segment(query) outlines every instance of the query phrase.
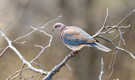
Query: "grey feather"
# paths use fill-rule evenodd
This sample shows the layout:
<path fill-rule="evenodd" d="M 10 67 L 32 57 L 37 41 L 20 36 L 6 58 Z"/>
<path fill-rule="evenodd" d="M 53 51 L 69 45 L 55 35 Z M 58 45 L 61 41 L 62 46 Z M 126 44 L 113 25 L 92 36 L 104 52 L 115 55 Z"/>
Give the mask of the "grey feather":
<path fill-rule="evenodd" d="M 96 46 L 95 44 L 94 47 L 100 50 L 105 52 L 109 52 L 112 51 L 112 50 L 106 47 L 101 44 L 96 42 Z"/>

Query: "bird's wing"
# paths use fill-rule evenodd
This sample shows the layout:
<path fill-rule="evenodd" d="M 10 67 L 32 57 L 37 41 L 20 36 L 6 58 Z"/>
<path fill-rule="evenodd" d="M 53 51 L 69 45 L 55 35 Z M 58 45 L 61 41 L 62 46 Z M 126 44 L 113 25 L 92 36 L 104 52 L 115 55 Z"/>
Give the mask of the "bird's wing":
<path fill-rule="evenodd" d="M 64 30 L 63 31 L 61 35 L 61 37 L 64 43 L 66 44 L 75 46 L 83 44 L 92 43 L 96 42 L 91 36 L 81 29 L 76 27 L 68 27 Z"/>

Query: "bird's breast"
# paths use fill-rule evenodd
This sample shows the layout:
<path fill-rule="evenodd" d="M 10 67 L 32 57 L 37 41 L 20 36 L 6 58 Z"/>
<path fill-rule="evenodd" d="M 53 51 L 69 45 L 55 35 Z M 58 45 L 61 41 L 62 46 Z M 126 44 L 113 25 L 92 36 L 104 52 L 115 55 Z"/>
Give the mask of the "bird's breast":
<path fill-rule="evenodd" d="M 82 44 L 84 45 L 71 46 L 73 45 L 71 45 L 65 44 L 68 48 L 74 51 L 77 51 L 83 48 L 84 47 L 89 45 Z"/>

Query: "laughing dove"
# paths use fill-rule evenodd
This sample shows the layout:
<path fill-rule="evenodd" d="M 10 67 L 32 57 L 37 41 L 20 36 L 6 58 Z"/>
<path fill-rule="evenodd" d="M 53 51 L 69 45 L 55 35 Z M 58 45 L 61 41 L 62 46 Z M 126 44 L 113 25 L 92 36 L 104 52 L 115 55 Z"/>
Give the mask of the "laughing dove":
<path fill-rule="evenodd" d="M 93 47 L 105 52 L 109 52 L 112 50 L 104 46 L 99 43 L 91 36 L 83 30 L 77 27 L 71 26 L 67 26 L 61 23 L 56 23 L 56 25 L 55 23 L 52 31 L 56 30 L 57 32 L 58 30 L 59 35 L 61 38 L 63 42 L 67 47 L 73 51 L 78 51 L 84 47 L 87 46 Z"/>

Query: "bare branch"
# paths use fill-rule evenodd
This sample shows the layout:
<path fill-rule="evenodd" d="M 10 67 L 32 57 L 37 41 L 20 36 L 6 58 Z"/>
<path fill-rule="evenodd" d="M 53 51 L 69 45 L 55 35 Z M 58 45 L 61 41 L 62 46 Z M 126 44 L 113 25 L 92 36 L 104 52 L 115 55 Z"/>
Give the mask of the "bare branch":
<path fill-rule="evenodd" d="M 19 70 L 15 72 L 6 79 L 7 80 L 9 80 L 11 77 L 20 72 L 28 69 L 29 68 L 26 68 Z M 11 79 L 18 77 L 16 76 Z M 20 75 L 19 73 L 18 75 Z"/>
<path fill-rule="evenodd" d="M 120 37 L 124 44 L 125 46 L 126 43 L 122 35 L 122 33 L 120 29 L 118 27 L 118 29 L 120 36 Z"/>
<path fill-rule="evenodd" d="M 108 14 L 108 9 L 107 9 L 107 14 L 106 14 L 106 17 L 104 21 L 103 25 L 101 28 L 95 35 L 93 35 L 93 37 L 99 36 L 98 35 L 105 34 L 112 30 L 112 29 L 118 29 L 119 32 L 123 42 L 124 42 L 125 45 L 125 42 L 121 34 L 121 30 L 120 30 L 121 28 L 127 28 L 130 27 L 130 25 L 127 26 L 121 26 L 120 28 L 119 26 L 128 16 L 130 16 L 133 12 L 135 12 L 135 10 L 131 11 L 129 14 L 126 15 L 116 26 L 112 26 L 111 28 L 110 26 L 105 27 L 105 24 L 109 14 Z M 107 29 L 106 31 L 103 32 L 101 32 L 103 29 Z M 108 29 L 107 28 L 108 28 Z"/>
<path fill-rule="evenodd" d="M 111 69 L 111 71 L 108 77 L 107 76 L 107 80 L 109 80 L 114 71 L 114 65 L 116 61 L 116 59 L 117 55 L 116 57 L 118 50 L 115 50 L 112 56 L 114 55 L 114 57 L 112 57 L 110 62 L 109 69 L 110 71 Z"/>
<path fill-rule="evenodd" d="M 56 21 L 62 17 L 62 15 L 59 16 L 55 19 L 48 22 L 43 26 L 38 28 L 34 28 L 33 26 L 29 26 L 33 29 L 32 31 L 28 33 L 23 36 L 17 38 L 12 42 L 15 42 L 21 39 L 29 36 L 36 31 L 42 29 L 48 25 L 48 24 L 53 22 Z"/>
<path fill-rule="evenodd" d="M 38 80 L 40 80 L 40 79 L 42 76 L 42 74 L 40 74 Z"/>
<path fill-rule="evenodd" d="M 49 44 L 45 47 L 43 47 L 39 45 L 34 45 L 37 47 L 43 48 L 42 49 L 38 55 L 32 60 L 29 62 L 31 63 L 35 61 L 43 52 L 45 49 L 51 46 L 51 41 L 52 43 L 53 36 L 49 34 L 42 30 L 38 30 L 41 32 L 50 37 Z"/>
<path fill-rule="evenodd" d="M 48 24 L 58 20 L 62 17 L 64 16 L 62 15 L 59 16 L 55 19 L 48 22 L 43 26 L 40 28 L 43 28 L 47 26 Z"/>
<path fill-rule="evenodd" d="M 33 78 L 40 75 L 39 72 L 38 74 L 30 76 L 31 77 L 24 78 L 24 80 L 30 80 L 28 79 Z"/>
<path fill-rule="evenodd" d="M 115 50 L 114 54 L 112 54 L 112 56 L 109 67 L 109 71 L 111 68 L 111 72 L 108 77 L 107 80 L 110 78 L 113 73 L 114 65 L 116 60 L 116 56 L 118 52 L 118 50 L 119 50 L 123 51 L 127 53 L 134 59 L 135 59 L 135 56 L 133 55 L 134 54 L 129 51 L 120 47 L 121 41 L 124 43 L 125 46 L 126 43 L 124 39 L 122 34 L 125 33 L 121 31 L 121 29 L 125 29 L 130 27 L 130 23 L 128 26 L 120 26 L 121 23 L 129 16 L 134 12 L 135 12 L 135 10 L 134 10 L 132 11 L 125 16 L 116 26 L 109 26 L 105 27 L 101 26 L 103 27 L 92 37 L 98 37 L 103 39 L 109 42 L 114 46 Z M 106 37 L 101 36 L 104 34 L 111 33 L 112 33 L 117 30 L 118 32 L 118 34 L 111 40 L 106 38 Z M 111 41 L 118 37 L 119 35 L 120 37 L 120 39 L 118 45 L 117 45 L 113 43 L 115 42 Z M 103 28 L 105 31 L 102 32 Z M 106 21 L 107 20 L 103 21 L 106 22 Z"/>
<path fill-rule="evenodd" d="M 12 44 L 12 41 L 8 39 L 8 38 L 0 29 L 0 32 L 5 39 L 8 43 L 9 47 L 10 48 L 14 51 L 23 62 L 25 65 L 26 63 L 29 68 L 30 69 L 36 72 L 39 72 L 43 74 L 47 74 L 47 72 L 36 68 L 31 65 L 21 54 Z"/>
<path fill-rule="evenodd" d="M 135 12 L 135 10 L 132 11 L 125 16 L 116 26 L 118 26 L 129 16 L 134 12 Z"/>
<path fill-rule="evenodd" d="M 70 58 L 75 57 L 78 52 L 78 51 L 75 52 L 71 51 L 64 59 L 62 62 L 57 65 L 47 74 L 43 80 L 52 80 L 52 76 L 58 72 L 67 62 Z"/>
<path fill-rule="evenodd" d="M 111 72 L 107 79 L 108 80 L 109 80 L 114 71 L 114 63 L 115 65 L 117 55 L 118 49 L 116 49 L 114 53 L 114 60 L 112 57 L 110 64 L 109 69 L 111 69 Z M 118 46 L 119 48 L 122 40 L 121 36 L 118 44 Z"/>
<path fill-rule="evenodd" d="M 101 69 L 99 77 L 99 80 L 102 80 L 102 76 L 104 72 L 103 69 L 104 65 L 103 58 L 101 58 Z"/>
<path fill-rule="evenodd" d="M 118 49 L 127 53 L 134 59 L 135 59 L 135 56 L 133 55 L 134 54 L 129 51 L 125 49 L 119 47 L 116 49 Z"/>
<path fill-rule="evenodd" d="M 5 49 L 1 52 L 0 56 L 2 56 L 5 51 L 10 47 L 8 46 L 5 47 L 7 48 L 3 48 Z"/>
<path fill-rule="evenodd" d="M 105 25 L 109 15 L 109 8 L 107 8 L 106 18 L 105 19 L 103 25 L 99 31 L 94 35 L 91 37 L 95 37 L 101 33 L 101 32 L 105 27 Z"/>
<path fill-rule="evenodd" d="M 113 41 L 106 38 L 100 35 L 97 37 L 99 37 L 111 43 L 115 48 L 117 51 L 117 49 L 123 51 L 127 53 L 134 59 L 135 59 L 135 55 L 134 57 L 133 53 L 131 53 L 131 52 L 127 50 L 116 46 L 117 45 L 113 43 Z"/>
<path fill-rule="evenodd" d="M 57 20 L 63 16 L 60 16 L 55 19 L 50 21 L 43 26 L 38 28 L 34 28 L 32 25 L 31 27 L 33 30 L 32 31 L 28 33 L 23 36 L 19 37 L 12 41 L 0 30 L 0 33 L 5 39 L 8 43 L 8 46 L 6 48 L 2 48 L 4 49 L 0 55 L 0 56 L 9 48 L 11 48 L 18 56 L 22 61 L 25 66 L 25 63 L 28 67 L 28 69 L 32 70 L 39 73 L 43 75 L 46 74 L 44 75 L 48 74 L 48 72 L 43 70 L 42 69 L 38 69 L 32 66 L 32 62 L 33 63 L 41 67 L 41 65 L 37 63 L 37 64 L 34 62 L 34 61 L 38 59 L 38 57 L 42 54 L 45 49 L 51 46 L 51 44 L 53 36 L 49 34 L 42 30 L 40 29 L 42 29 L 48 25 L 48 24 Z M 50 38 L 49 42 L 47 46 L 43 47 L 40 45 L 35 45 L 36 47 L 40 47 L 42 49 L 38 55 L 32 60 L 29 62 L 24 58 L 21 54 L 12 44 L 13 43 L 19 44 L 23 44 L 27 41 L 20 42 L 16 42 L 21 39 L 29 36 L 35 32 L 36 31 L 38 31 L 48 36 L 49 38 L 50 36 Z M 12 76 L 12 79 L 10 80 L 12 80 L 18 77 L 22 78 L 21 74 L 24 69 L 20 69 L 22 70 L 17 71 L 9 77 L 8 76 L 7 80 L 11 78 Z M 19 72 L 20 72 L 19 74 L 15 74 Z"/>
<path fill-rule="evenodd" d="M 27 34 L 23 36 L 19 37 L 12 42 L 15 42 L 23 38 L 27 37 L 36 31 L 36 29 L 33 30 Z M 32 27 L 31 26 L 31 28 L 32 28 Z"/>
<path fill-rule="evenodd" d="M 66 62 L 66 65 L 70 71 L 70 77 L 72 74 L 72 69 Z"/>
<path fill-rule="evenodd" d="M 31 62 L 34 64 L 40 67 L 40 69 L 44 70 L 42 66 L 38 63 L 34 62 Z"/>
<path fill-rule="evenodd" d="M 121 29 L 130 28 L 128 27 L 132 26 L 130 24 L 127 26 L 117 26 Z M 106 26 L 105 29 L 109 28 L 113 28 L 111 27 L 116 28 L 118 27 L 116 26 Z"/>
<path fill-rule="evenodd" d="M 120 34 L 119 32 L 112 40 L 111 38 L 112 41 L 117 38 Z M 123 31 L 122 34 L 124 33 Z"/>
<path fill-rule="evenodd" d="M 24 41 L 20 42 L 14 42 L 12 43 L 19 44 L 23 44 L 27 41 Z"/>
<path fill-rule="evenodd" d="M 9 48 L 11 48 L 18 56 L 22 61 L 25 66 L 25 63 L 28 67 L 28 69 L 32 70 L 39 73 L 43 75 L 46 74 L 44 75 L 48 74 L 48 72 L 41 69 L 36 69 L 38 68 L 33 67 L 32 64 L 32 63 L 36 64 L 35 63 L 34 61 L 38 59 L 38 57 L 42 54 L 45 49 L 51 46 L 51 44 L 53 36 L 49 34 L 42 30 L 40 29 L 42 29 L 48 25 L 48 24 L 57 20 L 63 16 L 60 16 L 55 19 L 50 21 L 43 26 L 38 28 L 34 28 L 32 25 L 31 27 L 33 30 L 32 31 L 28 33 L 23 36 L 19 37 L 12 41 L 0 30 L 0 33 L 5 39 L 8 43 L 7 47 L 5 48 L 3 48 L 0 50 L 4 49 L 0 55 L 0 56 Z M 13 43 L 19 44 L 23 44 L 27 41 L 20 42 L 16 42 L 21 39 L 29 36 L 35 32 L 36 31 L 38 31 L 48 36 L 49 38 L 50 36 L 50 38 L 49 42 L 47 46 L 43 47 L 40 45 L 35 45 L 36 47 L 40 47 L 42 49 L 38 55 L 32 60 L 29 62 L 24 58 L 21 54 L 12 44 Z M 8 78 L 7 80 L 12 77 L 12 79 L 10 80 L 12 80 L 18 77 L 23 78 L 21 76 L 21 72 L 25 69 L 20 69 L 22 70 L 17 71 L 9 77 Z M 40 66 L 40 68 L 41 68 L 41 67 L 40 63 L 38 66 Z M 15 74 L 19 72 L 20 72 L 20 74 Z"/>

